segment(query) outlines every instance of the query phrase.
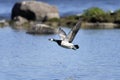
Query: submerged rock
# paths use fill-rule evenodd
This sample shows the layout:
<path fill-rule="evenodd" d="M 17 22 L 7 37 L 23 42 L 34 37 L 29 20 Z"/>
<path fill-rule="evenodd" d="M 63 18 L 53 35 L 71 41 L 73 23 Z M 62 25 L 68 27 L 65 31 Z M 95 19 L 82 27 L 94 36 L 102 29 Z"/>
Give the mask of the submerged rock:
<path fill-rule="evenodd" d="M 43 24 L 36 24 L 32 26 L 27 32 L 27 33 L 32 34 L 53 34 L 57 31 L 55 29 L 50 27 L 50 26 Z"/>
<path fill-rule="evenodd" d="M 22 1 L 24 2 L 19 2 L 15 3 L 15 4 L 12 9 L 12 13 L 11 18 L 13 20 L 20 16 L 28 20 L 35 20 L 44 21 L 48 19 L 55 18 L 59 18 L 59 16 L 58 9 L 54 6 L 50 5 L 46 3 L 35 1 Z"/>

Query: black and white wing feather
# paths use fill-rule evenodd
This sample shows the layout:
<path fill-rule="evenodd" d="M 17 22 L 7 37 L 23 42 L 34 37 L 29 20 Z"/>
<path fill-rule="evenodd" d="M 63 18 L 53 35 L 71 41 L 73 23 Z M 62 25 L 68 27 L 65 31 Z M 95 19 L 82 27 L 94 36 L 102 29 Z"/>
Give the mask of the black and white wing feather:
<path fill-rule="evenodd" d="M 63 30 L 64 29 L 59 28 L 58 33 L 61 39 L 62 40 L 66 39 L 67 35 L 66 34 Z"/>
<path fill-rule="evenodd" d="M 67 37 L 68 41 L 71 43 L 75 37 L 77 33 L 78 32 L 81 25 L 82 20 L 81 18 L 73 28 L 72 28 Z"/>

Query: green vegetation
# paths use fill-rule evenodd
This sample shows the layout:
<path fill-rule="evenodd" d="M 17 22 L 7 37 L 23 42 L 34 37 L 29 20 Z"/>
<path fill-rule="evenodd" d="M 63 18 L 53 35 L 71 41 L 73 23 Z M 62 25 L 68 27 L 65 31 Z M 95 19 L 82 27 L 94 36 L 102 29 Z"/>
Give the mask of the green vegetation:
<path fill-rule="evenodd" d="M 0 28 L 4 27 L 4 24 L 2 23 L 0 23 Z"/>
<path fill-rule="evenodd" d="M 57 18 L 51 18 L 53 19 L 49 19 L 48 22 L 59 22 L 61 20 Z"/>
<path fill-rule="evenodd" d="M 91 7 L 93 8 L 90 8 L 84 11 L 84 14 L 83 12 L 82 16 L 84 20 L 84 21 L 91 22 L 114 22 L 112 23 L 116 22 L 114 23 L 120 23 L 120 10 L 116 10 L 114 13 L 110 12 L 105 12 L 105 11 L 101 9 L 96 7 Z"/>
<path fill-rule="evenodd" d="M 106 14 L 102 9 L 95 7 L 91 8 L 90 8 L 84 11 L 83 15 L 82 15 L 85 21 L 91 22 L 95 22 L 100 21 L 101 23 L 104 19 L 104 17 Z"/>
<path fill-rule="evenodd" d="M 55 18 L 47 20 L 49 21 L 44 22 L 44 23 L 53 27 L 64 26 L 69 26 L 70 27 L 76 24 L 80 16 L 72 15 L 73 16 L 68 16 L 60 18 L 61 19 Z"/>
<path fill-rule="evenodd" d="M 114 17 L 114 22 L 116 23 L 120 23 L 120 9 L 118 10 L 116 10 L 112 16 Z"/>
<path fill-rule="evenodd" d="M 72 16 L 68 16 L 60 19 L 60 25 L 65 26 L 69 26 L 70 27 L 74 25 L 75 25 L 79 18 L 78 16 L 74 15 Z"/>

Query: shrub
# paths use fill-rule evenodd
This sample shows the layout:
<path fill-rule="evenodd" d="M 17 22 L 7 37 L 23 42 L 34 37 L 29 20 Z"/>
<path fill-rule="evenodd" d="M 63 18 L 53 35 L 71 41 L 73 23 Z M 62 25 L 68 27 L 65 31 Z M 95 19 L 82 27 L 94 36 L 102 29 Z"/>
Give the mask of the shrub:
<path fill-rule="evenodd" d="M 53 18 L 48 20 L 50 22 L 59 22 L 61 20 L 57 18 Z"/>
<path fill-rule="evenodd" d="M 104 17 L 106 14 L 102 9 L 95 7 L 91 7 L 93 8 L 90 8 L 84 11 L 83 15 L 82 15 L 85 21 L 96 22 L 100 22 L 104 21 Z"/>
<path fill-rule="evenodd" d="M 112 16 L 113 18 L 114 16 L 114 22 L 116 23 L 120 23 L 120 9 L 118 10 L 116 10 Z"/>

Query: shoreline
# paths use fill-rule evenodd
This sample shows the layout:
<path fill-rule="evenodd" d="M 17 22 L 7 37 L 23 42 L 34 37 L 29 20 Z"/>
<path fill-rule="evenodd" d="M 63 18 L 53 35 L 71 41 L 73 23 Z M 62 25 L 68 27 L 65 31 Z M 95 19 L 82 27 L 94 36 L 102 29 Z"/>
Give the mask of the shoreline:
<path fill-rule="evenodd" d="M 120 28 L 120 24 L 108 22 L 95 23 L 89 22 L 84 22 L 82 26 L 83 29 L 114 29 L 118 28 L 119 29 Z"/>
<path fill-rule="evenodd" d="M 55 19 L 57 18 L 49 20 L 45 22 L 41 22 L 43 23 L 36 21 L 28 21 L 24 23 L 20 24 L 18 24 L 20 23 L 12 20 L 5 20 L 7 19 L 0 20 L 0 28 L 2 28 L 8 26 L 12 28 L 12 29 L 21 30 L 25 30 L 26 32 L 26 33 L 35 35 L 33 34 L 56 34 L 56 28 L 61 27 L 65 27 L 70 28 L 74 27 L 78 20 L 78 19 L 73 20 L 65 17 L 66 18 Z M 82 24 L 81 29 L 120 29 L 120 24 L 116 23 L 108 22 L 98 22 L 92 23 L 94 22 L 89 22 L 83 21 Z"/>
<path fill-rule="evenodd" d="M 86 29 L 114 29 L 118 28 L 119 29 L 120 28 L 120 24 L 116 23 L 108 22 L 98 22 L 92 23 L 94 22 L 89 22 L 83 21 L 82 24 L 81 28 Z M 61 21 L 62 22 L 56 21 L 51 21 L 53 22 L 49 21 L 48 21 L 44 23 L 43 24 L 51 26 L 52 28 L 56 28 L 61 26 L 71 28 L 73 25 L 74 27 L 74 25 L 77 21 L 78 20 L 72 22 L 71 20 L 71 22 L 67 21 L 64 23 Z M 9 20 L 4 19 L 0 20 L 0 27 L 11 26 L 13 26 L 14 25 L 14 21 L 10 20 Z M 25 23 L 21 25 L 15 25 L 15 26 L 19 27 L 17 26 L 22 26 L 26 27 L 27 25 L 27 27 L 31 25 L 32 25 L 31 22 L 27 22 L 29 23 Z M 37 23 L 35 22 L 37 21 L 33 21 L 32 23 Z M 38 23 L 42 24 L 41 23 L 41 22 L 37 22 Z M 70 23 L 72 24 L 69 24 Z"/>

